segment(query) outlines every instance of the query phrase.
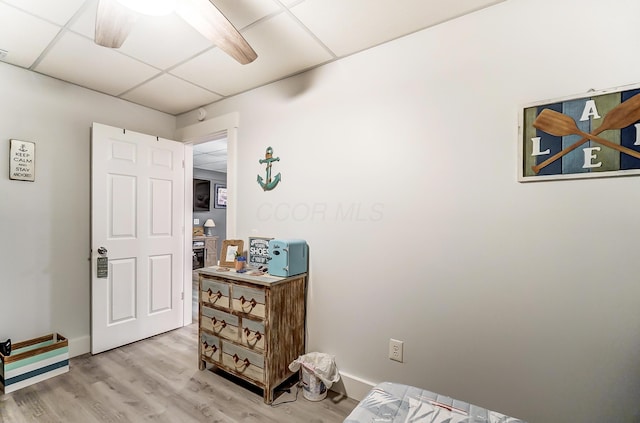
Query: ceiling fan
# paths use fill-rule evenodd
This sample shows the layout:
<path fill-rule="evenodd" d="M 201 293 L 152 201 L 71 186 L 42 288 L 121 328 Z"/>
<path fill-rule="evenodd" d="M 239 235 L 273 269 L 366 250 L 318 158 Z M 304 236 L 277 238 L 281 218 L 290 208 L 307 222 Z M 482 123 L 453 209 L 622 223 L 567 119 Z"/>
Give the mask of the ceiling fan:
<path fill-rule="evenodd" d="M 146 12 L 138 5 L 139 1 L 129 0 L 99 0 L 96 19 L 95 38 L 95 43 L 108 48 L 119 48 L 124 42 L 135 22 L 139 13 L 160 15 L 175 12 L 205 37 L 241 64 L 249 64 L 257 58 L 256 53 L 238 31 L 212 2 L 211 0 L 174 0 L 162 1 L 154 0 L 145 2 L 156 7 L 161 5 L 167 7 L 163 10 L 155 9 L 155 12 Z"/>

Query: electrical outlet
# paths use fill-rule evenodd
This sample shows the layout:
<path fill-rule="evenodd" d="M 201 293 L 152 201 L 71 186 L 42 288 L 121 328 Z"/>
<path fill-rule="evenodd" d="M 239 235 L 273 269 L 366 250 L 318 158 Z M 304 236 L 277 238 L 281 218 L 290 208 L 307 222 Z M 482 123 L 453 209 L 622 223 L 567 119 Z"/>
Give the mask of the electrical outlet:
<path fill-rule="evenodd" d="M 199 219 L 195 218 L 194 219 L 194 225 L 199 225 Z"/>
<path fill-rule="evenodd" d="M 389 344 L 389 357 L 392 361 L 393 360 L 400 362 L 403 362 L 403 341 L 396 340 L 394 339 L 390 339 Z"/>

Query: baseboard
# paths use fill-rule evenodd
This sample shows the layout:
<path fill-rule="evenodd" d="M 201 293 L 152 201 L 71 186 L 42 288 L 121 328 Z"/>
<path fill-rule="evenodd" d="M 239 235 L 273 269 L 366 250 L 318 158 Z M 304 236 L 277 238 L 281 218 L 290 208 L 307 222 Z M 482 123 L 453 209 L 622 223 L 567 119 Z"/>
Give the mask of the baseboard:
<path fill-rule="evenodd" d="M 82 355 L 91 352 L 91 336 L 83 336 L 78 338 L 68 339 L 69 347 L 69 356 L 70 358 Z"/>
<path fill-rule="evenodd" d="M 331 390 L 338 393 L 345 395 L 349 398 L 359 401 L 363 399 L 376 384 L 374 383 L 349 374 L 348 373 L 340 372 L 340 380 L 336 383 L 332 385 Z"/>

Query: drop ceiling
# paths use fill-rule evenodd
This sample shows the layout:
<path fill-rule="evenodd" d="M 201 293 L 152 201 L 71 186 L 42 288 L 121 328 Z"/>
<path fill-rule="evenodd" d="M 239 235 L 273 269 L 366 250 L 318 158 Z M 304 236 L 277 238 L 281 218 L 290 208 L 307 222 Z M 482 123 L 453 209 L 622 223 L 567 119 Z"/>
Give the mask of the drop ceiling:
<path fill-rule="evenodd" d="M 195 145 L 193 147 L 193 169 L 199 169 L 227 173 L 227 138 L 217 140 Z"/>
<path fill-rule="evenodd" d="M 162 17 L 141 17 L 120 49 L 114 50 L 96 45 L 93 41 L 97 0 L 0 0 L 0 60 L 27 69 L 174 115 L 180 114 L 335 60 L 414 32 L 495 4 L 503 0 L 211 0 L 240 31 L 259 57 L 249 65 L 241 65 L 213 45 L 175 14 Z"/>

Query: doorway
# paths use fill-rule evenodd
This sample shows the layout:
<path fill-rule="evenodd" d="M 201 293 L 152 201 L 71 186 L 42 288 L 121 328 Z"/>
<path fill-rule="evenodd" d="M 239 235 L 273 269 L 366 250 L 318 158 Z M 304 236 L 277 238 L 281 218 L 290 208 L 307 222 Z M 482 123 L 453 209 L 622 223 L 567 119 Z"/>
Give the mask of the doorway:
<path fill-rule="evenodd" d="M 226 210 L 226 231 L 225 238 L 233 239 L 237 232 L 236 222 L 237 218 L 236 199 L 237 136 L 239 125 L 239 113 L 233 112 L 179 128 L 176 132 L 176 139 L 182 141 L 185 147 L 185 158 L 184 165 L 185 181 L 184 246 L 184 254 L 186 263 L 192 260 L 192 247 L 193 235 L 191 229 L 193 225 L 193 150 L 195 146 L 225 138 L 227 142 L 227 169 L 226 176 L 228 204 Z M 184 312 L 183 319 L 184 325 L 192 324 L 193 318 L 193 301 L 184 301 Z M 193 279 L 191 266 L 184 266 L 184 294 L 193 291 L 193 285 L 188 283 Z"/>
<path fill-rule="evenodd" d="M 192 275 L 192 322 L 197 321 L 198 311 L 198 273 L 197 268 L 205 267 L 204 258 L 201 266 L 198 258 L 204 255 L 205 240 L 201 238 L 200 231 L 207 239 L 206 246 L 215 245 L 215 257 L 213 261 L 215 265 L 219 259 L 221 241 L 226 239 L 226 205 L 218 195 L 218 192 L 227 187 L 227 137 L 225 133 L 217 136 L 211 140 L 193 145 L 193 155 L 192 172 L 194 181 L 205 182 L 208 192 L 203 196 L 197 197 L 194 191 L 193 226 L 193 253 L 194 263 L 198 261 L 199 265 L 194 268 Z M 196 244 L 202 244 L 202 248 L 195 248 Z M 207 266 L 213 265 L 207 262 Z"/>

